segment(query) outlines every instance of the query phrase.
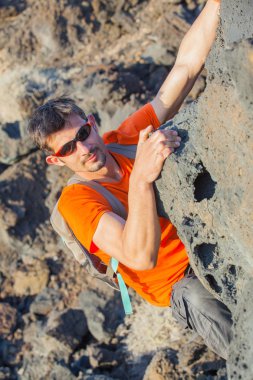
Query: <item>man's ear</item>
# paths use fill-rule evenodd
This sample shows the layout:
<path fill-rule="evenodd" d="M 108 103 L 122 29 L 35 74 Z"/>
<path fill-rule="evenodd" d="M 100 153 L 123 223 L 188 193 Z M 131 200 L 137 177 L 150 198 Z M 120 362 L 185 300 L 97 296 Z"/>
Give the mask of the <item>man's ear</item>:
<path fill-rule="evenodd" d="M 95 116 L 94 118 L 93 114 L 89 114 L 88 116 L 87 114 L 87 118 L 90 123 L 95 131 L 98 133 L 98 129 L 96 123 Z"/>
<path fill-rule="evenodd" d="M 65 166 L 65 163 L 58 158 L 58 157 L 51 155 L 50 155 L 46 157 L 46 161 L 48 165 L 54 165 L 61 166 Z"/>

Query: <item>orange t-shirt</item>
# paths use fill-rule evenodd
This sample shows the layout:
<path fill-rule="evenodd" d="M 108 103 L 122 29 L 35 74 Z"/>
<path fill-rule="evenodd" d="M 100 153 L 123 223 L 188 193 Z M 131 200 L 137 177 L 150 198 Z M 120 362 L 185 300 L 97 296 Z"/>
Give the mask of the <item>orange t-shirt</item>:
<path fill-rule="evenodd" d="M 141 296 L 152 304 L 159 306 L 169 306 L 171 291 L 173 284 L 181 279 L 184 275 L 185 270 L 188 264 L 188 257 L 184 246 L 178 237 L 176 230 L 169 220 L 161 217 L 160 219 L 161 233 L 161 242 L 156 266 L 153 269 L 140 271 L 129 268 L 123 264 L 119 264 L 118 270 L 123 277 L 127 285 L 131 287 Z M 80 184 L 74 184 L 64 188 L 59 201 L 59 210 L 79 241 L 92 253 L 96 254 L 102 261 L 108 264 L 110 259 L 109 255 L 103 252 L 96 247 L 92 240 L 101 216 L 106 212 L 113 211 L 111 206 L 105 198 L 94 190 Z M 137 144 L 139 136 L 139 131 L 151 124 L 157 129 L 160 125 L 153 108 L 151 104 L 147 104 L 124 121 L 117 130 L 110 131 L 103 135 L 103 139 L 106 144 L 111 143 L 128 144 Z M 133 167 L 134 161 L 116 153 L 111 153 L 121 168 L 123 175 L 121 180 L 116 183 L 109 183 L 103 182 L 102 185 L 119 199 L 128 211 L 128 198 L 129 178 Z"/>

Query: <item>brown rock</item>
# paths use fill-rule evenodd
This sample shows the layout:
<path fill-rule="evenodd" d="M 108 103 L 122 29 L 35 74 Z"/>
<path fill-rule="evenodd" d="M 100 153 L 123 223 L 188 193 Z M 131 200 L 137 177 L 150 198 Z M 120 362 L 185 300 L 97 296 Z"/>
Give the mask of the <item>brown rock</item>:
<path fill-rule="evenodd" d="M 27 266 L 20 269 L 15 272 L 14 277 L 14 291 L 16 295 L 34 295 L 40 293 L 47 284 L 49 279 L 49 270 L 47 266 L 44 262 L 37 261 L 35 266 Z"/>
<path fill-rule="evenodd" d="M 176 367 L 175 365 L 177 361 L 177 358 L 176 351 L 170 350 L 172 351 L 168 350 L 167 351 L 163 351 L 156 353 L 148 367 L 147 367 L 143 380 L 175 380 L 179 378 L 177 373 L 176 371 Z"/>
<path fill-rule="evenodd" d="M 0 303 L 0 335 L 4 336 L 10 334 L 15 329 L 17 321 L 17 313 L 16 309 L 12 307 L 7 303 Z"/>

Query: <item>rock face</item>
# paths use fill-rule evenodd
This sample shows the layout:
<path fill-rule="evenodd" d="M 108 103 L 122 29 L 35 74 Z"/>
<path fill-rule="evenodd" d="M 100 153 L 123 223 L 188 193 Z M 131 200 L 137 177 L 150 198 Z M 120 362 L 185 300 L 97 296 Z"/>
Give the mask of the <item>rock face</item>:
<path fill-rule="evenodd" d="M 246 1 L 239 4 L 235 1 L 222 1 L 220 34 L 213 48 L 206 66 L 208 72 L 206 89 L 197 103 L 192 104 L 174 118 L 171 124 L 181 132 L 184 144 L 175 156 L 168 159 L 164 167 L 161 178 L 156 183 L 160 198 L 160 213 L 167 215 L 177 227 L 179 235 L 187 247 L 193 267 L 205 286 L 225 303 L 235 315 L 234 336 L 228 366 L 230 377 L 237 380 L 241 375 L 243 379 L 251 379 L 253 375 L 252 361 L 248 358 L 253 357 L 252 330 L 248 327 L 252 323 L 253 301 L 248 292 L 253 277 L 253 250 L 252 223 L 253 207 L 252 203 L 253 163 L 253 41 L 253 11 L 252 2 Z"/>
<path fill-rule="evenodd" d="M 173 65 L 180 41 L 201 8 L 203 0 L 161 0 L 158 5 L 157 0 L 95 1 L 49 0 L 39 2 L 35 0 L 0 0 L 0 241 L 0 378 L 21 378 L 35 380 L 48 378 L 85 379 L 140 379 L 203 378 L 222 380 L 227 378 L 226 364 L 188 333 L 180 330 L 168 310 L 151 307 L 132 294 L 135 314 L 124 319 L 120 297 L 87 276 L 53 232 L 49 222 L 50 212 L 70 174 L 67 170 L 47 166 L 43 154 L 35 148 L 26 133 L 27 120 L 33 109 L 48 99 L 65 93 L 70 94 L 85 111 L 94 113 L 102 132 L 116 128 L 128 115 L 153 97 Z M 197 103 L 191 103 L 205 88 L 206 71 L 202 74 L 186 100 L 185 107 L 170 124 L 179 129 L 184 143 L 178 152 L 167 160 L 161 178 L 157 181 L 159 212 L 168 215 L 176 226 L 189 252 L 192 264 L 206 287 L 224 301 L 233 312 L 235 338 L 230 350 L 228 373 L 230 378 L 252 379 L 252 266 L 252 201 L 252 71 L 253 61 L 252 38 L 252 0 L 241 2 L 222 0 L 220 32 L 207 64 L 207 87 Z"/>

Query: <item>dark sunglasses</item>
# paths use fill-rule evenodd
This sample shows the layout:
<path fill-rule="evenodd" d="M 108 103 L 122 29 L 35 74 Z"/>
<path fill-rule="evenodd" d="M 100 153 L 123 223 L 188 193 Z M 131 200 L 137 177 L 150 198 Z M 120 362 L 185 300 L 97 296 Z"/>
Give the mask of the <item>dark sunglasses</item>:
<path fill-rule="evenodd" d="M 84 141 L 89 137 L 91 130 L 91 125 L 88 120 L 84 125 L 81 126 L 76 135 L 74 139 L 68 142 L 61 147 L 56 153 L 52 154 L 52 156 L 61 157 L 65 157 L 70 155 L 76 151 L 76 146 L 78 141 Z"/>

